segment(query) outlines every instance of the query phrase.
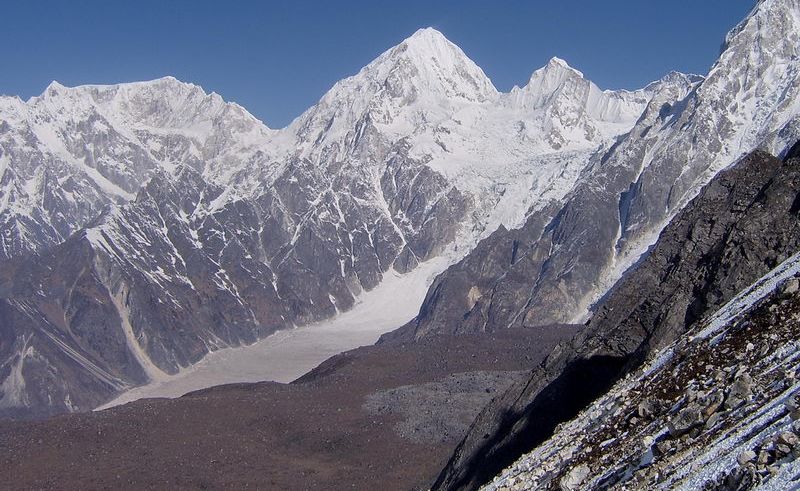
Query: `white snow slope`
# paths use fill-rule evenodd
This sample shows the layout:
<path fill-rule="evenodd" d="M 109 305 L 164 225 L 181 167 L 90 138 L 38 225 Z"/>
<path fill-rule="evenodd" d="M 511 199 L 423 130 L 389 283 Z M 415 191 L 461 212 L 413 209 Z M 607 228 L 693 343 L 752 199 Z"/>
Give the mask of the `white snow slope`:
<path fill-rule="evenodd" d="M 331 356 L 361 346 L 373 344 L 380 335 L 408 321 L 415 316 L 427 290 L 434 277 L 449 264 L 443 257 L 426 262 L 412 273 L 401 275 L 395 273 L 386 277 L 379 287 L 362 295 L 354 308 L 327 321 L 278 332 L 250 346 L 222 349 L 211 353 L 200 362 L 176 374 L 157 378 L 152 383 L 129 390 L 97 410 L 105 409 L 144 398 L 162 397 L 175 398 L 192 391 L 227 383 L 270 381 L 289 383 L 309 371 Z"/>

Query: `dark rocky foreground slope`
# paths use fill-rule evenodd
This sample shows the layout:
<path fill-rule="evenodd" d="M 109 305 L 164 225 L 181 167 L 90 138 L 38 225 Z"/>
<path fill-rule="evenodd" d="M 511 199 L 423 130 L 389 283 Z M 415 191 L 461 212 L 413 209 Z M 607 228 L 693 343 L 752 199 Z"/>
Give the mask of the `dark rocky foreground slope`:
<path fill-rule="evenodd" d="M 472 489 L 487 481 L 522 454 L 546 440 L 559 423 L 569 420 L 594 399 L 606 391 L 621 375 L 639 366 L 654 349 L 663 347 L 682 335 L 696 321 L 716 309 L 768 271 L 800 249 L 800 146 L 796 145 L 783 161 L 762 152 L 755 152 L 720 174 L 676 216 L 663 232 L 648 257 L 624 278 L 601 304 L 586 328 L 570 342 L 561 344 L 529 378 L 513 386 L 481 413 L 437 480 L 434 489 Z"/>
<path fill-rule="evenodd" d="M 365 347 L 337 355 L 292 384 L 261 383 L 223 386 L 196 392 L 177 399 L 142 400 L 100 412 L 66 415 L 36 422 L 0 422 L 0 489 L 311 489 L 374 489 L 379 482 L 382 489 L 427 489 L 480 409 L 544 358 L 557 342 L 575 334 L 577 327 L 557 326 L 525 330 L 511 330 L 492 335 L 446 336 L 397 348 L 381 346 Z"/>
<path fill-rule="evenodd" d="M 571 421 L 560 426 L 551 438 L 508 468 L 487 487 L 489 491 L 528 489 L 702 489 L 706 490 L 795 489 L 800 485 L 800 321 L 800 252 L 767 274 L 665 349 L 655 352 L 648 362 L 621 381 Z"/>

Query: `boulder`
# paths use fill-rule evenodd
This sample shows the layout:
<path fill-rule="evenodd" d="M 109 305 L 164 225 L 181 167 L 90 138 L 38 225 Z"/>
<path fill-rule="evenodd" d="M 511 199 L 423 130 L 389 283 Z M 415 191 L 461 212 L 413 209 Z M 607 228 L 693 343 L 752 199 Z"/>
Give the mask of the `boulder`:
<path fill-rule="evenodd" d="M 560 484 L 561 488 L 565 491 L 571 491 L 581 489 L 581 484 L 589 477 L 591 470 L 586 464 L 582 464 L 573 468 L 561 479 Z"/>

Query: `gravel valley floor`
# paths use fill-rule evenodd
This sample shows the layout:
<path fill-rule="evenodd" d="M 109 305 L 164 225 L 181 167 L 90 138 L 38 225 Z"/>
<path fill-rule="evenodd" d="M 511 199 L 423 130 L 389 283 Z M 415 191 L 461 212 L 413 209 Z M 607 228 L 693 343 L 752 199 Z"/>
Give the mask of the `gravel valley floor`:
<path fill-rule="evenodd" d="M 373 489 L 378 481 L 384 489 L 423 489 L 431 483 L 479 410 L 527 369 L 537 365 L 558 341 L 574 335 L 576 326 L 556 326 L 498 333 L 450 337 L 410 344 L 401 349 L 378 346 L 364 347 L 335 356 L 292 384 L 266 383 L 228 385 L 194 392 L 178 399 L 145 399 L 103 411 L 63 416 L 40 422 L 0 422 L 1 489 L 244 489 Z M 424 405 L 414 402 L 422 399 L 437 402 Z"/>

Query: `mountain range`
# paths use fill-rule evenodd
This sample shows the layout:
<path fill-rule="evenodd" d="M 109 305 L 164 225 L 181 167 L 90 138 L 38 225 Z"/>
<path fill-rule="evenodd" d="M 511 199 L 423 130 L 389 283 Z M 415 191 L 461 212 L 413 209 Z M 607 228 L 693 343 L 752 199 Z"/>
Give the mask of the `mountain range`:
<path fill-rule="evenodd" d="M 586 320 L 593 305 L 647 252 L 665 226 L 717 173 L 758 147 L 782 157 L 798 136 L 798 2 L 790 0 L 763 0 L 726 38 L 720 58 L 705 77 L 672 73 L 638 91 L 603 91 L 558 57 L 534 72 L 527 85 L 502 94 L 476 64 L 435 29 L 422 29 L 378 57 L 355 75 L 341 81 L 285 129 L 271 130 L 238 105 L 173 78 L 127 84 L 68 88 L 53 82 L 41 96 L 25 101 L 15 97 L 0 97 L 0 409 L 7 416 L 28 416 L 92 409 L 127 389 L 188 368 L 213 350 L 252 343 L 278 330 L 330 318 L 353 307 L 362 292 L 380 288 L 385 274 L 413 274 L 420 263 L 439 257 L 452 266 L 435 280 L 416 318 L 382 342 L 410 341 L 443 333 L 467 333 Z"/>
<path fill-rule="evenodd" d="M 2 98 L 2 228 L 4 264 L 0 277 L 3 392 L 0 404 L 6 411 L 91 409 L 128 388 L 186 368 L 212 350 L 251 343 L 277 330 L 329 318 L 352 307 L 361 292 L 376 288 L 388 270 L 406 274 L 434 256 L 456 261 L 499 226 L 515 227 L 534 211 L 560 202 L 600 148 L 611 146 L 615 137 L 629 130 L 655 93 L 665 90 L 684 90 L 698 79 L 674 73 L 640 91 L 603 91 L 557 57 L 535 72 L 526 86 L 502 94 L 466 55 L 434 29 L 423 29 L 379 57 L 354 76 L 337 83 L 321 100 L 285 129 L 272 131 L 237 105 L 172 78 L 123 85 L 68 88 L 52 82 L 43 95 L 26 101 Z"/>

